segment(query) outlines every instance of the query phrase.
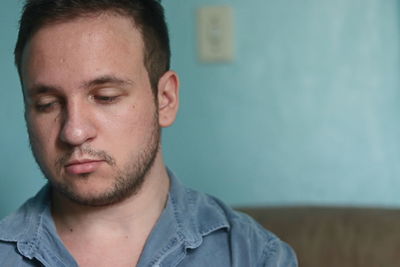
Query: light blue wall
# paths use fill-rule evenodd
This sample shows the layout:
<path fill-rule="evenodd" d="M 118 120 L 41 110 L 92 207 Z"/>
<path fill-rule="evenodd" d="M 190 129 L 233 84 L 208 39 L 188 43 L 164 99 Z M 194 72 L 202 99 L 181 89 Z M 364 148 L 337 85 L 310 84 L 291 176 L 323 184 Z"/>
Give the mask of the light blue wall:
<path fill-rule="evenodd" d="M 20 1 L 10 0 L 1 1 L 0 8 L 0 75 L 1 79 L 0 92 L 0 195 L 0 218 L 20 205 L 23 201 L 37 191 L 44 182 L 40 173 L 33 160 L 29 149 L 23 116 L 23 111 L 22 96 L 17 74 L 13 64 L 13 50 L 16 37 L 20 8 Z"/>
<path fill-rule="evenodd" d="M 173 55 L 173 66 L 181 75 L 181 110 L 176 124 L 164 132 L 164 148 L 168 164 L 186 184 L 217 196 L 233 205 L 264 204 L 272 205 L 291 204 L 377 205 L 400 206 L 400 142 L 399 105 L 400 41 L 399 36 L 400 22 L 398 1 L 392 0 L 305 0 L 301 1 L 239 0 L 164 0 L 170 27 Z M 2 88 L 0 92 L 0 170 L 1 176 L 0 199 L 0 218 L 14 209 L 45 183 L 30 154 L 24 126 L 22 100 L 17 75 L 13 66 L 12 50 L 14 46 L 20 3 L 13 0 L 4 0 L 0 10 L 0 71 Z M 205 64 L 198 62 L 196 53 L 195 8 L 205 5 L 229 4 L 235 9 L 236 57 L 231 64 Z"/>
<path fill-rule="evenodd" d="M 216 195 L 233 204 L 303 204 L 400 205 L 400 92 L 399 88 L 400 60 L 399 26 L 400 21 L 398 1 L 364 0 L 304 0 L 300 1 L 240 0 L 176 0 L 166 1 L 174 55 L 174 67 L 182 76 L 182 107 L 178 123 L 167 132 L 166 146 L 169 163 L 188 184 Z M 196 59 L 195 8 L 205 5 L 227 4 L 235 8 L 237 60 L 230 64 L 202 64 Z"/>

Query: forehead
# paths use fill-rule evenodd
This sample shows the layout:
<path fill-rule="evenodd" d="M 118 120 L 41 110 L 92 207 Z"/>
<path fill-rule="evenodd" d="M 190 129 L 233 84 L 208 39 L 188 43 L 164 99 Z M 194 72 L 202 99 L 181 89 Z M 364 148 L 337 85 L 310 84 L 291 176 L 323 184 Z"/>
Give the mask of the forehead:
<path fill-rule="evenodd" d="M 99 15 L 82 17 L 67 21 L 44 26 L 34 34 L 24 50 L 22 60 L 22 72 L 23 82 L 41 78 L 42 79 L 51 78 L 57 80 L 57 77 L 76 74 L 84 75 L 95 74 L 94 72 L 106 72 L 116 68 L 116 71 L 120 71 L 126 68 L 131 69 L 134 65 L 143 64 L 143 52 L 144 46 L 142 36 L 139 30 L 130 18 L 121 15 L 109 14 L 103 14 Z M 99 73 L 99 75 L 103 75 L 107 73 Z"/>

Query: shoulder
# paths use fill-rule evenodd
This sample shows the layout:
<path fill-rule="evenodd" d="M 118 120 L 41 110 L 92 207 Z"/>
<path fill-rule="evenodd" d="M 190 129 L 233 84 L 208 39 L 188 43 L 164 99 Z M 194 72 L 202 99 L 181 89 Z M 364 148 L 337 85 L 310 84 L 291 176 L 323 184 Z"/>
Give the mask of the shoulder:
<path fill-rule="evenodd" d="M 176 229 L 177 239 L 183 246 L 183 251 L 187 252 L 181 266 L 228 266 L 237 267 L 241 266 L 290 267 L 297 266 L 296 258 L 292 249 L 275 235 L 261 226 L 257 222 L 247 215 L 236 211 L 215 197 L 191 189 L 184 186 L 170 173 L 171 183 L 169 198 L 164 219 L 166 221 Z"/>
<path fill-rule="evenodd" d="M 239 263 L 234 266 L 243 266 L 250 263 L 252 264 L 249 266 L 277 266 L 291 267 L 297 266 L 297 258 L 292 248 L 273 233 L 261 226 L 261 225 L 248 215 L 233 209 L 214 197 L 211 197 L 223 211 L 227 219 L 229 226 L 227 233 L 229 236 L 233 262 Z"/>
<path fill-rule="evenodd" d="M 32 198 L 28 200 L 17 210 L 0 221 L 0 266 L 32 266 L 32 261 L 28 262 L 26 258 L 22 256 L 21 249 L 26 249 L 25 245 L 30 240 L 35 239 L 35 237 L 42 220 L 42 215 L 47 206 L 46 201 L 48 192 L 48 188 L 45 186 Z"/>
<path fill-rule="evenodd" d="M 0 241 L 11 241 L 15 242 L 25 238 L 27 234 L 33 231 L 37 228 L 42 218 L 43 213 L 45 209 L 49 206 L 48 198 L 49 194 L 49 188 L 46 184 L 35 196 L 27 200 L 18 210 L 11 214 L 6 217 L 0 221 Z"/>
<path fill-rule="evenodd" d="M 297 266 L 297 258 L 292 248 L 273 233 L 263 227 L 248 215 L 233 209 L 217 198 L 191 189 L 186 189 L 188 210 L 187 211 L 190 216 L 195 222 L 202 237 L 203 242 L 198 248 L 198 254 L 208 254 L 217 251 L 219 256 L 223 258 L 229 258 L 229 264 L 226 262 L 219 264 L 234 266 L 256 266 L 293 267 Z M 212 260 L 214 263 L 220 260 L 216 258 Z"/>

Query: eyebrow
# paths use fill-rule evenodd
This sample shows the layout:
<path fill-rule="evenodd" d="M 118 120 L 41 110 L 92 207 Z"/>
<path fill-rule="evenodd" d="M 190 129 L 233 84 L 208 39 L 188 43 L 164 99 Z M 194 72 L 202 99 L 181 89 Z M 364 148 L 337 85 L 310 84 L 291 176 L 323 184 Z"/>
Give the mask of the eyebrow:
<path fill-rule="evenodd" d="M 124 87 L 131 85 L 135 84 L 134 83 L 132 80 L 128 79 L 122 79 L 117 77 L 113 75 L 103 75 L 92 80 L 82 83 L 81 88 L 90 88 L 95 87 L 100 85 L 109 84 L 116 85 Z"/>
<path fill-rule="evenodd" d="M 61 90 L 61 88 L 56 86 L 52 86 L 39 84 L 40 85 L 35 85 L 30 88 L 29 89 L 26 95 L 30 97 L 32 97 L 36 95 L 43 94 L 53 91 L 57 91 Z"/>
<path fill-rule="evenodd" d="M 116 86 L 126 87 L 135 83 L 132 80 L 128 79 L 122 79 L 117 77 L 113 75 L 102 75 L 92 80 L 83 82 L 80 86 L 80 88 L 85 89 L 107 84 L 118 85 Z M 62 87 L 55 86 L 42 84 L 32 86 L 28 91 L 28 94 L 26 94 L 30 97 L 37 95 L 44 94 L 50 92 L 54 92 L 61 91 Z"/>

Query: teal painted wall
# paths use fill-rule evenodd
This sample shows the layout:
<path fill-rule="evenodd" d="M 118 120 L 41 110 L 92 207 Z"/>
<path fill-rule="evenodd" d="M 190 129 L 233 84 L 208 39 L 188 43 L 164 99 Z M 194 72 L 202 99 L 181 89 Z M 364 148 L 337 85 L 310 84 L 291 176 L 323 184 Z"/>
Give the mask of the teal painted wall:
<path fill-rule="evenodd" d="M 21 2 L 13 0 L 6 0 L 1 2 L 0 9 L 0 75 L 1 79 L 0 92 L 0 218 L 14 210 L 26 199 L 35 193 L 44 182 L 40 173 L 34 162 L 29 149 L 28 141 L 23 118 L 23 105 L 21 92 L 18 77 L 13 64 L 13 51 L 16 38 Z"/>
<path fill-rule="evenodd" d="M 176 125 L 164 131 L 164 148 L 168 164 L 186 184 L 217 196 L 233 205 L 287 205 L 296 204 L 400 206 L 400 144 L 399 104 L 400 42 L 400 21 L 398 1 L 362 0 L 322 0 L 282 1 L 259 0 L 244 1 L 234 0 L 164 0 L 170 29 L 173 54 L 173 67 L 181 74 L 181 109 Z M 22 98 L 12 56 L 20 7 L 20 3 L 13 0 L 4 0 L 0 10 L 0 71 L 2 86 L 0 93 L 0 170 L 1 176 L 0 199 L 0 218 L 13 210 L 40 188 L 44 181 L 30 154 L 23 118 Z M 205 64 L 197 60 L 195 13 L 199 6 L 221 4 L 233 6 L 235 14 L 236 50 L 235 60 L 231 63 Z"/>

